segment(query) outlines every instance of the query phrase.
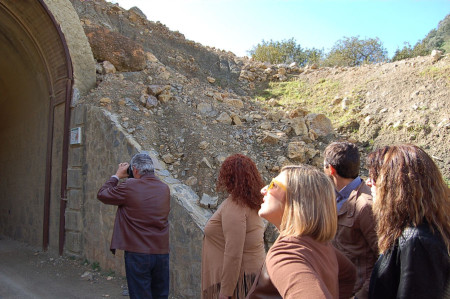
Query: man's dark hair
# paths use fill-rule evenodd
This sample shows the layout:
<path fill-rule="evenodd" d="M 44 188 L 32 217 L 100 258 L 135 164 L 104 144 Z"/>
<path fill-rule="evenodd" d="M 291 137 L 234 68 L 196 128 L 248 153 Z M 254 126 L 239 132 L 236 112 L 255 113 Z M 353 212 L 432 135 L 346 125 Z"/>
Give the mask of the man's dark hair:
<path fill-rule="evenodd" d="M 324 152 L 324 167 L 328 167 L 330 165 L 334 167 L 338 175 L 344 178 L 355 178 L 359 175 L 360 163 L 360 157 L 358 149 L 355 144 L 348 142 L 334 142 L 327 146 Z"/>

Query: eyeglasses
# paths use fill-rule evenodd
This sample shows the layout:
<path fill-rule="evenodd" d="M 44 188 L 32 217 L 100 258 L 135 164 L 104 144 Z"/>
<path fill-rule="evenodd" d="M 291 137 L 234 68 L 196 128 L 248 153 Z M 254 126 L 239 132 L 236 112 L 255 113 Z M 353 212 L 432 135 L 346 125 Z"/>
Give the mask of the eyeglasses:
<path fill-rule="evenodd" d="M 273 188 L 274 186 L 274 185 L 279 187 L 285 191 L 287 191 L 287 187 L 282 183 L 275 179 L 272 179 L 272 180 L 268 187 L 267 186 L 267 191 Z"/>

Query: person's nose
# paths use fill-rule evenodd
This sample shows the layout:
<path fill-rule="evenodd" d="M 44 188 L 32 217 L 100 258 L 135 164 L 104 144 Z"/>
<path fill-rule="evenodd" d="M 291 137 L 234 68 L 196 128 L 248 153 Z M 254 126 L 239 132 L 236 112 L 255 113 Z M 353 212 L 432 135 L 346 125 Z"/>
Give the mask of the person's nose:
<path fill-rule="evenodd" d="M 263 187 L 260 192 L 261 192 L 262 195 L 265 195 L 267 192 L 268 186 L 267 185 Z"/>

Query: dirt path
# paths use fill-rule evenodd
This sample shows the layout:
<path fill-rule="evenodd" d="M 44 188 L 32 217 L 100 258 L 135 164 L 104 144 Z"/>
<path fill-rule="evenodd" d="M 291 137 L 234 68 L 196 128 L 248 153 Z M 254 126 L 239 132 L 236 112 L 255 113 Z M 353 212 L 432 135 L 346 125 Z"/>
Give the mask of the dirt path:
<path fill-rule="evenodd" d="M 126 285 L 126 280 L 121 277 L 107 276 L 107 274 L 94 271 L 91 266 L 85 265 L 79 260 L 74 260 L 64 257 L 60 257 L 50 252 L 43 252 L 39 248 L 35 248 L 0 236 L 0 299 L 19 298 L 119 298 L 124 299 L 129 297 L 122 295 L 122 286 Z"/>

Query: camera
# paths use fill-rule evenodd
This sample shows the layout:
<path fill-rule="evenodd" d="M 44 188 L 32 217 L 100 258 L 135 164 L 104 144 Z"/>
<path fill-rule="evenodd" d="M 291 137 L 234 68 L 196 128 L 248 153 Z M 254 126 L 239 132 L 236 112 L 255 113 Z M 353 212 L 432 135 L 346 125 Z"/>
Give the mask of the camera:
<path fill-rule="evenodd" d="M 127 170 L 128 178 L 134 178 L 133 174 L 133 170 L 131 164 L 130 164 Z"/>

